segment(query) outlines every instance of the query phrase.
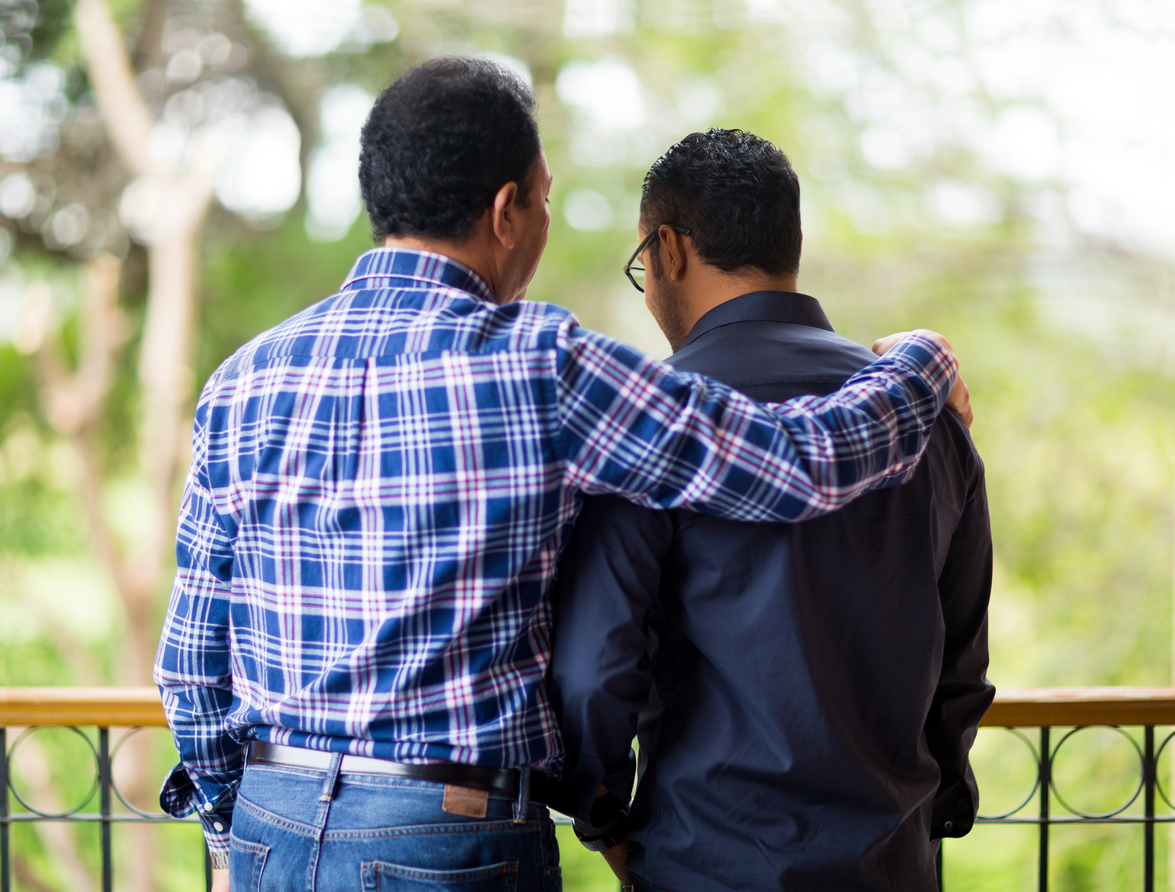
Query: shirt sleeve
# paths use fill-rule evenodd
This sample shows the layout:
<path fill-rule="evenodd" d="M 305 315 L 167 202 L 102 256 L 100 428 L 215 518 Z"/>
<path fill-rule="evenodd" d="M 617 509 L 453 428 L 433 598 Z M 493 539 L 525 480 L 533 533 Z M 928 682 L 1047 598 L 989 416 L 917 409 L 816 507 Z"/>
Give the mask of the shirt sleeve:
<path fill-rule="evenodd" d="M 837 509 L 870 488 L 905 482 L 912 474 L 958 371 L 953 357 L 932 339 L 914 334 L 846 382 L 840 391 L 828 397 L 803 397 L 778 405 L 760 405 L 720 383 L 674 370 L 669 366 L 603 335 L 582 328 L 571 318 L 561 324 L 557 347 L 557 373 L 567 467 L 571 485 L 588 494 L 615 493 L 648 508 L 684 507 L 741 521 L 797 521 Z"/>
<path fill-rule="evenodd" d="M 565 746 L 565 764 L 555 807 L 582 822 L 588 821 L 596 793 L 601 784 L 626 804 L 632 791 L 635 770 L 630 754 L 639 715 L 647 706 L 652 680 L 649 656 L 649 615 L 661 585 L 661 567 L 674 538 L 670 513 L 645 509 L 616 497 L 587 498 L 561 559 L 553 594 L 554 614 L 552 654 L 547 686 Z"/>
<path fill-rule="evenodd" d="M 229 529 L 212 501 L 205 460 L 204 433 L 206 407 L 197 407 L 192 466 L 186 482 L 179 517 L 177 537 L 177 571 L 153 672 L 181 761 L 166 780 L 160 794 L 161 807 L 176 818 L 198 812 L 214 862 L 227 855 L 233 807 L 243 768 L 243 747 L 226 733 L 225 720 L 233 704 L 228 634 L 230 586 L 233 566 L 233 542 Z"/>
<path fill-rule="evenodd" d="M 953 534 L 938 585 L 945 630 L 944 650 L 939 682 L 924 727 L 929 750 L 939 765 L 940 785 L 934 801 L 931 826 L 931 838 L 963 836 L 970 831 L 978 812 L 978 790 L 968 757 L 980 721 L 994 698 L 995 689 L 985 677 L 989 661 L 987 615 L 992 579 L 992 545 L 989 517 L 982 467 L 976 457 L 977 469 L 963 514 Z"/>

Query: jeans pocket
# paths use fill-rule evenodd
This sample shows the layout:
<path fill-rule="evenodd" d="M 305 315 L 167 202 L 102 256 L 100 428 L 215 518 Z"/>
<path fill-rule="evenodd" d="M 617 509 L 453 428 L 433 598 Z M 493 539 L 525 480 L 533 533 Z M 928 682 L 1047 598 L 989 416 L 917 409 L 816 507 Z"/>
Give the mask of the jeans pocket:
<path fill-rule="evenodd" d="M 233 892 L 260 892 L 262 874 L 269 852 L 268 845 L 241 840 L 233 836 L 230 840 L 231 847 L 229 868 L 230 874 L 230 886 Z"/>
<path fill-rule="evenodd" d="M 505 862 L 481 867 L 451 870 L 441 870 L 418 868 L 378 861 L 369 861 L 360 865 L 364 892 L 472 892 L 514 892 L 517 884 L 518 862 Z"/>

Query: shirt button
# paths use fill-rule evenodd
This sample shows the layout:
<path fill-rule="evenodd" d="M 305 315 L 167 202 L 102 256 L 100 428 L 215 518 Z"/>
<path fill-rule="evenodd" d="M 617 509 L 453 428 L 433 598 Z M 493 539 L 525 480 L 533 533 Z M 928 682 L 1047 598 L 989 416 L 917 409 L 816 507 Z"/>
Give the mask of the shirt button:
<path fill-rule="evenodd" d="M 206 802 L 204 805 L 204 812 L 211 812 L 215 806 L 210 802 Z"/>
<path fill-rule="evenodd" d="M 946 821 L 944 824 L 944 830 L 950 831 L 953 827 L 953 821 Z"/>
<path fill-rule="evenodd" d="M 213 825 L 214 829 L 218 832 L 223 832 L 224 828 L 223 824 L 219 822 L 215 822 Z"/>

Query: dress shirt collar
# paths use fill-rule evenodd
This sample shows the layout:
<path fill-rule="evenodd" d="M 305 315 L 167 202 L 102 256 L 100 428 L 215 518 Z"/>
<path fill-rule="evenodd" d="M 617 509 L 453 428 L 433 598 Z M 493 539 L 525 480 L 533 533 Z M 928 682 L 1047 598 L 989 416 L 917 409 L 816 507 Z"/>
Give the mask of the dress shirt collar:
<path fill-rule="evenodd" d="M 758 291 L 745 294 L 727 301 L 706 312 L 695 324 L 682 344 L 682 349 L 710 331 L 726 325 L 743 322 L 766 321 L 805 325 L 830 331 L 834 330 L 818 301 L 813 297 L 797 292 L 773 291 Z"/>
<path fill-rule="evenodd" d="M 341 291 L 358 290 L 366 288 L 411 287 L 431 286 L 457 289 L 468 293 L 474 297 L 494 304 L 498 303 L 490 287 L 480 275 L 454 259 L 436 253 L 400 248 L 377 247 L 364 253 L 357 261 L 342 286 Z"/>

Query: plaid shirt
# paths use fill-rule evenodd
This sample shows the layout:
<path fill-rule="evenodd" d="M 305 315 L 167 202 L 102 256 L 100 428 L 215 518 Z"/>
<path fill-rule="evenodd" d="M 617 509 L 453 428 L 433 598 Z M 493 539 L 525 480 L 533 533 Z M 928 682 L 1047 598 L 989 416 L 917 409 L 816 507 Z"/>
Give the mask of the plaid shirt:
<path fill-rule="evenodd" d="M 717 383 L 681 373 L 608 337 L 580 328 L 568 310 L 532 301 L 499 306 L 485 283 L 462 265 L 434 254 L 378 248 L 362 256 L 339 292 L 256 338 L 224 363 L 207 382 L 196 409 L 192 462 L 179 513 L 176 578 L 154 672 L 182 761 L 165 785 L 160 800 L 173 816 L 201 812 L 211 850 L 224 852 L 247 739 L 406 761 L 444 760 L 500 767 L 528 765 L 557 772 L 563 751 L 542 682 L 550 651 L 549 585 L 584 493 L 616 493 L 653 508 L 689 507 L 742 520 L 796 520 L 834 509 L 878 482 L 901 482 L 911 473 L 956 372 L 952 361 L 932 340 L 911 338 L 827 399 L 807 398 L 770 411 Z"/>

